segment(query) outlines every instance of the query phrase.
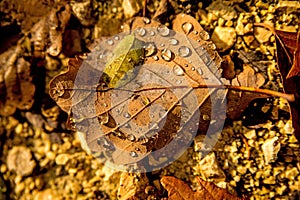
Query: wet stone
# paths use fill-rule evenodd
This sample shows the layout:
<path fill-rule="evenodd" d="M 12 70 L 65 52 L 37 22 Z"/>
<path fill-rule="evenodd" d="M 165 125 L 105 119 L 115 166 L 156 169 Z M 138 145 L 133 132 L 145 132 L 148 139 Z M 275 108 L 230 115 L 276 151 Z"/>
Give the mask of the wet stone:
<path fill-rule="evenodd" d="M 216 27 L 212 35 L 212 40 L 220 51 L 223 52 L 227 50 L 233 46 L 235 44 L 236 40 L 236 33 L 234 28 L 228 27 Z"/>

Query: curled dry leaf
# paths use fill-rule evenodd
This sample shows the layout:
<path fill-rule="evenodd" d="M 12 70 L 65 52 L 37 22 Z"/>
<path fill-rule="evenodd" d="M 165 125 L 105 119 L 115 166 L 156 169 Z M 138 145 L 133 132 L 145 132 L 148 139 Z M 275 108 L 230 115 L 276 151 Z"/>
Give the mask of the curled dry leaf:
<path fill-rule="evenodd" d="M 227 116 L 232 119 L 236 119 L 240 117 L 242 113 L 248 106 L 251 101 L 258 98 L 265 98 L 268 96 L 258 93 L 240 92 L 236 91 L 229 91 L 227 97 L 228 101 L 227 102 Z M 265 79 L 263 75 L 259 73 L 256 73 L 253 68 L 246 64 L 244 64 L 243 69 L 243 71 L 237 75 L 233 80 L 232 78 L 232 85 L 250 87 L 257 88 L 261 87 L 264 83 Z"/>
<path fill-rule="evenodd" d="M 43 58 L 45 51 L 52 56 L 58 56 L 62 49 L 62 44 L 63 34 L 67 24 L 71 16 L 71 7 L 67 4 L 64 6 L 58 6 L 58 8 L 53 8 L 49 14 L 43 18 L 37 23 L 34 25 L 30 32 L 32 33 L 31 41 L 33 44 L 33 53 L 34 57 L 39 57 Z"/>
<path fill-rule="evenodd" d="M 148 177 L 147 179 L 146 173 L 128 173 L 124 172 L 121 174 L 120 181 L 120 186 L 118 189 L 117 197 L 118 195 L 118 200 L 128 200 L 143 199 L 147 199 L 147 194 L 145 193 L 145 189 L 149 184 Z"/>
<path fill-rule="evenodd" d="M 32 78 L 31 74 L 30 63 L 22 56 L 26 49 L 28 41 L 24 40 L 22 41 L 15 47 L 7 51 L 0 55 L 0 116 L 8 116 L 13 114 L 17 108 L 22 110 L 30 109 L 33 103 L 33 98 L 35 90 L 35 86 L 32 82 Z"/>
<path fill-rule="evenodd" d="M 168 192 L 168 200 L 200 200 L 198 199 L 205 200 L 241 200 L 244 198 L 240 198 L 231 194 L 226 190 L 222 188 L 217 187 L 216 185 L 210 182 L 203 180 L 200 178 L 197 179 L 199 184 L 199 186 L 198 190 L 194 192 L 187 184 L 179 179 L 176 178 L 171 176 L 165 176 L 161 178 L 161 182 L 163 186 Z"/>
<path fill-rule="evenodd" d="M 280 71 L 282 76 L 285 93 L 289 93 L 294 94 L 296 98 L 296 102 L 290 102 L 290 107 L 293 125 L 294 129 L 295 129 L 294 133 L 299 142 L 300 140 L 300 63 L 300 31 L 297 33 L 282 31 L 276 30 L 275 32 L 278 36 L 276 38 L 277 56 L 277 60 Z"/>

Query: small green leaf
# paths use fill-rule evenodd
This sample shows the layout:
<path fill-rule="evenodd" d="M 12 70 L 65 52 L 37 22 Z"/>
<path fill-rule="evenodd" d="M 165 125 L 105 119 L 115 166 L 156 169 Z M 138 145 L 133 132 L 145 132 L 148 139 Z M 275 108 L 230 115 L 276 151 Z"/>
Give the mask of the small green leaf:
<path fill-rule="evenodd" d="M 112 88 L 117 87 L 124 85 L 134 78 L 136 69 L 136 67 L 142 63 L 144 59 L 144 55 L 143 42 L 137 39 L 136 39 L 134 35 L 129 35 L 123 38 L 113 51 L 113 56 L 107 63 L 105 67 L 104 72 L 108 77 L 108 81 L 104 79 L 108 85 L 108 86 Z"/>

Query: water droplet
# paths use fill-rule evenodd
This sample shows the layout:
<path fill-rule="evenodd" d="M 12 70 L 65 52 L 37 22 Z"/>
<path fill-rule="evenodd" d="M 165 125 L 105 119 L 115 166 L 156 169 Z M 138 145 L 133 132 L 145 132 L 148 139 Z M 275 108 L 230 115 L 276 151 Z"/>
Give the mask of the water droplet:
<path fill-rule="evenodd" d="M 196 35 L 197 33 L 198 35 L 198 31 L 195 30 L 195 31 L 192 32 Z"/>
<path fill-rule="evenodd" d="M 176 38 L 171 38 L 169 41 L 171 45 L 177 45 L 178 44 L 178 40 L 174 39 Z"/>
<path fill-rule="evenodd" d="M 159 60 L 159 57 L 157 56 L 153 56 L 153 58 L 155 61 Z"/>
<path fill-rule="evenodd" d="M 116 107 L 115 112 L 120 113 L 120 110 L 117 108 Z"/>
<path fill-rule="evenodd" d="M 110 40 L 107 41 L 108 46 L 109 45 L 113 45 L 114 43 L 114 41 L 110 39 Z"/>
<path fill-rule="evenodd" d="M 161 56 L 164 60 L 169 62 L 170 61 L 173 59 L 173 52 L 172 51 L 168 49 L 164 49 L 162 52 L 162 55 Z"/>
<path fill-rule="evenodd" d="M 150 33 L 151 36 L 154 36 L 155 34 L 155 32 L 151 30 Z"/>
<path fill-rule="evenodd" d="M 119 36 L 115 36 L 114 40 L 115 39 L 117 41 L 121 38 Z"/>
<path fill-rule="evenodd" d="M 106 138 L 102 137 L 103 138 L 98 138 L 97 140 L 97 144 L 100 146 L 102 146 L 107 149 L 112 150 L 116 149 L 115 148 Z"/>
<path fill-rule="evenodd" d="M 135 141 L 135 136 L 133 134 L 129 134 L 127 138 L 132 142 Z"/>
<path fill-rule="evenodd" d="M 170 32 L 170 30 L 164 25 L 159 25 L 157 29 L 158 33 L 162 36 L 168 36 Z"/>
<path fill-rule="evenodd" d="M 184 64 L 184 67 L 188 67 L 188 64 Z"/>
<path fill-rule="evenodd" d="M 156 49 L 157 51 L 155 44 L 153 43 L 148 43 L 147 45 L 146 43 L 145 50 L 145 56 L 147 57 L 151 56 L 156 53 Z"/>
<path fill-rule="evenodd" d="M 209 115 L 205 114 L 202 116 L 203 120 L 207 121 L 211 119 L 210 118 Z"/>
<path fill-rule="evenodd" d="M 98 116 L 98 120 L 99 120 L 101 124 L 105 124 L 108 123 L 109 119 L 108 113 L 104 113 L 104 114 Z"/>
<path fill-rule="evenodd" d="M 130 118 L 132 116 L 130 114 L 126 112 L 126 114 L 125 112 L 123 116 L 126 118 Z"/>
<path fill-rule="evenodd" d="M 185 34 L 189 34 L 192 30 L 193 29 L 193 25 L 189 22 L 185 22 L 182 26 L 182 28 Z"/>
<path fill-rule="evenodd" d="M 195 71 L 195 67 L 192 67 L 191 70 L 194 71 Z"/>
<path fill-rule="evenodd" d="M 108 107 L 108 104 L 104 103 L 103 104 L 104 107 Z"/>
<path fill-rule="evenodd" d="M 176 83 L 178 85 L 182 83 L 182 81 L 181 80 L 177 80 Z"/>
<path fill-rule="evenodd" d="M 204 30 L 199 33 L 200 37 L 204 40 L 208 40 L 210 38 L 209 34 L 205 31 Z"/>
<path fill-rule="evenodd" d="M 200 75 L 203 75 L 203 72 L 201 68 L 197 68 L 199 69 L 197 70 Z"/>
<path fill-rule="evenodd" d="M 211 44 L 208 44 L 209 47 L 214 50 L 216 49 L 216 45 L 213 43 L 209 43 Z"/>
<path fill-rule="evenodd" d="M 142 136 L 137 140 L 143 144 L 147 143 L 149 140 L 146 136 Z"/>
<path fill-rule="evenodd" d="M 142 36 L 142 37 L 146 35 L 146 30 L 144 28 L 140 27 L 136 29 L 136 33 L 141 36 Z"/>
<path fill-rule="evenodd" d="M 54 91 L 56 95 L 57 94 L 59 97 L 63 96 L 63 95 L 65 92 L 63 84 L 59 83 L 57 85 L 56 83 L 56 88 L 58 88 Z"/>
<path fill-rule="evenodd" d="M 144 17 L 143 20 L 145 24 L 148 24 L 152 21 L 148 18 Z"/>
<path fill-rule="evenodd" d="M 97 140 L 97 144 L 100 145 L 102 145 L 102 138 L 98 138 Z"/>
<path fill-rule="evenodd" d="M 136 152 L 132 151 L 130 153 L 131 158 L 132 157 L 138 157 L 138 154 Z"/>
<path fill-rule="evenodd" d="M 190 55 L 191 53 L 190 49 L 189 48 L 185 46 L 181 46 L 178 50 L 179 56 L 186 57 Z"/>
<path fill-rule="evenodd" d="M 184 70 L 182 69 L 183 68 L 178 65 L 176 65 L 173 67 L 173 71 L 175 75 L 180 76 L 184 75 Z"/>

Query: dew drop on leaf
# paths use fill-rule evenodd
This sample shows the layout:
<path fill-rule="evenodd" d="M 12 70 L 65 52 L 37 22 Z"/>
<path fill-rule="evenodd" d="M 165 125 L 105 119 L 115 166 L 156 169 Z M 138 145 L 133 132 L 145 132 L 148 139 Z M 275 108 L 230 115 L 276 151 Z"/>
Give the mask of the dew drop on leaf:
<path fill-rule="evenodd" d="M 154 36 L 155 34 L 155 32 L 151 30 L 150 33 L 151 36 Z"/>
<path fill-rule="evenodd" d="M 207 40 L 211 38 L 210 37 L 208 33 L 207 32 L 203 30 L 203 32 L 202 30 L 199 34 L 200 36 L 203 40 Z"/>
<path fill-rule="evenodd" d="M 185 34 L 189 34 L 192 30 L 193 29 L 193 25 L 189 22 L 185 22 L 182 26 L 182 28 L 185 33 Z"/>
<path fill-rule="evenodd" d="M 207 121 L 211 119 L 210 118 L 207 114 L 205 114 L 202 116 L 203 120 Z"/>
<path fill-rule="evenodd" d="M 185 46 L 181 46 L 178 50 L 179 56 L 186 57 L 187 57 L 191 54 L 191 50 L 187 47 Z"/>
<path fill-rule="evenodd" d="M 130 114 L 126 112 L 124 115 L 125 118 L 130 118 L 132 116 Z"/>
<path fill-rule="evenodd" d="M 131 158 L 132 157 L 138 157 L 138 154 L 136 152 L 132 151 L 130 153 Z"/>
<path fill-rule="evenodd" d="M 109 45 L 113 45 L 114 43 L 114 41 L 110 39 L 110 40 L 107 41 L 108 46 Z"/>
<path fill-rule="evenodd" d="M 172 51 L 168 49 L 164 49 L 162 52 L 162 55 L 161 56 L 164 60 L 169 62 L 170 61 L 173 59 L 173 52 Z"/>
<path fill-rule="evenodd" d="M 200 75 L 203 75 L 203 72 L 201 68 L 198 68 L 197 70 Z"/>
<path fill-rule="evenodd" d="M 152 21 L 148 18 L 144 17 L 143 20 L 145 24 L 148 24 Z"/>
<path fill-rule="evenodd" d="M 135 141 L 135 136 L 133 134 L 129 134 L 127 138 L 131 141 L 133 141 L 131 142 Z"/>
<path fill-rule="evenodd" d="M 157 56 L 153 56 L 153 58 L 155 61 L 159 60 L 159 57 Z"/>
<path fill-rule="evenodd" d="M 209 45 L 208 43 L 209 48 L 213 49 L 211 50 L 216 50 L 216 45 L 214 43 L 210 43 Z"/>
<path fill-rule="evenodd" d="M 184 71 L 179 65 L 175 65 L 173 68 L 173 71 L 175 75 L 180 76 L 184 75 Z"/>
<path fill-rule="evenodd" d="M 144 36 L 146 35 L 146 30 L 144 28 L 140 27 L 141 28 L 137 28 L 136 31 L 137 34 L 143 37 Z"/>
<path fill-rule="evenodd" d="M 171 38 L 169 41 L 171 45 L 177 45 L 178 44 L 178 40 L 174 39 L 176 38 Z"/>
<path fill-rule="evenodd" d="M 159 25 L 157 29 L 157 30 L 160 35 L 165 37 L 169 35 L 170 31 L 165 25 Z"/>

